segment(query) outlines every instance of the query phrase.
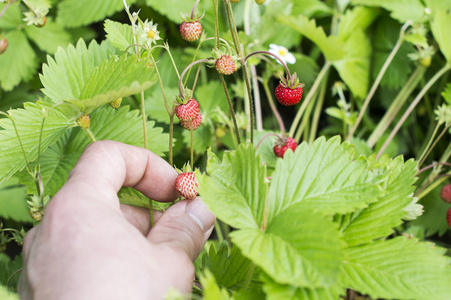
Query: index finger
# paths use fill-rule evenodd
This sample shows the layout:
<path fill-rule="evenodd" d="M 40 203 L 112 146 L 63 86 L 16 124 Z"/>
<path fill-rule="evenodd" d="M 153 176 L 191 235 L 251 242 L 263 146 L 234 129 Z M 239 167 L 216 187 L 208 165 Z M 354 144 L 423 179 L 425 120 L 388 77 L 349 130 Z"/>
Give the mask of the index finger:
<path fill-rule="evenodd" d="M 133 187 L 138 190 L 151 199 L 158 201 L 167 202 L 175 200 L 179 195 L 175 189 L 174 182 L 177 176 L 177 172 L 164 160 L 150 151 L 146 149 L 113 141 L 100 141 L 92 144 L 86 148 L 83 154 L 70 174 L 67 182 L 63 189 L 76 190 L 81 193 L 85 194 L 84 190 L 112 194 L 116 195 L 121 187 Z M 82 198 L 90 197 L 89 193 Z M 94 196 L 98 199 L 98 195 Z"/>

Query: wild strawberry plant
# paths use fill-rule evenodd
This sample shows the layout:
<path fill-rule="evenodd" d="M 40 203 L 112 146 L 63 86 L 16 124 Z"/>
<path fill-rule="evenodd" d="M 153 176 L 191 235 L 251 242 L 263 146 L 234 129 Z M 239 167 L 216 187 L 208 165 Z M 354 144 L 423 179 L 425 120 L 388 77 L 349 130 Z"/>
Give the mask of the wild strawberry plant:
<path fill-rule="evenodd" d="M 184 167 L 174 185 L 185 198 L 192 199 L 198 193 L 218 218 L 215 233 L 195 263 L 199 285 L 194 286 L 192 298 L 221 299 L 353 299 L 448 299 L 450 294 L 451 270 L 447 254 L 450 218 L 448 197 L 450 169 L 451 85 L 448 78 L 451 67 L 451 44 L 447 36 L 451 23 L 451 2 L 438 0 L 386 1 L 359 0 L 347 1 L 228 1 L 177 1 L 0 0 L 0 107 L 3 111 L 0 120 L 0 263 L 0 283 L 14 291 L 22 262 L 19 253 L 25 232 L 45 217 L 45 206 L 61 187 L 85 147 L 94 141 L 108 139 L 144 147 L 167 159 L 171 165 Z M 119 192 L 120 202 L 149 208 L 150 213 L 168 208 L 126 187 Z M 0 298 L 14 299 L 15 295 L 0 287 Z M 177 300 L 176 292 L 168 296 Z"/>

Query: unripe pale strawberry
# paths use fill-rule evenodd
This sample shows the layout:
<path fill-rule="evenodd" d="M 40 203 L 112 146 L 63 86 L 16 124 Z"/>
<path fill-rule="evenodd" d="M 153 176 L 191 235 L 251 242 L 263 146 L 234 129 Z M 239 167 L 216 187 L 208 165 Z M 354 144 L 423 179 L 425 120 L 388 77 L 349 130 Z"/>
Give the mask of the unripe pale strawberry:
<path fill-rule="evenodd" d="M 198 40 L 200 38 L 202 31 L 202 26 L 199 20 L 198 20 L 194 22 L 190 22 L 184 21 L 180 26 L 180 33 L 183 39 L 190 42 Z"/>
<path fill-rule="evenodd" d="M 233 59 L 229 56 L 227 55 L 223 55 L 218 59 L 216 60 L 215 67 L 216 69 L 220 74 L 229 75 L 235 72 L 235 63 Z"/>
<path fill-rule="evenodd" d="M 446 202 L 449 203 L 451 203 L 451 184 L 446 184 L 441 190 L 440 195 L 441 199 Z"/>
<path fill-rule="evenodd" d="M 192 122 L 192 129 L 195 130 L 199 127 L 202 121 L 202 116 L 200 112 L 198 115 L 193 121 L 182 121 L 180 122 L 181 126 L 188 130 L 191 130 L 191 122 Z"/>
<path fill-rule="evenodd" d="M 119 108 L 121 104 L 122 100 L 122 98 L 119 98 L 110 102 L 109 103 L 110 106 L 115 109 Z"/>
<path fill-rule="evenodd" d="M 1 40 L 0 38 L 0 54 L 4 53 L 6 51 L 8 47 L 8 43 L 6 38 L 2 38 Z"/>
<path fill-rule="evenodd" d="M 87 114 L 85 114 L 78 118 L 76 122 L 82 129 L 88 129 L 90 126 L 90 116 Z"/>
<path fill-rule="evenodd" d="M 178 175 L 175 181 L 175 187 L 179 194 L 186 198 L 190 200 L 194 199 L 197 195 L 198 183 L 194 172 L 183 172 Z"/>
<path fill-rule="evenodd" d="M 285 138 L 283 138 L 274 146 L 273 150 L 276 156 L 282 158 L 284 157 L 285 152 L 289 149 L 290 149 L 294 152 L 296 150 L 297 146 L 297 142 L 293 138 L 289 137 Z"/>
<path fill-rule="evenodd" d="M 198 102 L 194 99 L 190 99 L 186 104 L 180 104 L 176 109 L 176 114 L 177 116 L 181 122 L 186 122 L 193 121 L 199 114 L 200 113 L 199 106 Z"/>

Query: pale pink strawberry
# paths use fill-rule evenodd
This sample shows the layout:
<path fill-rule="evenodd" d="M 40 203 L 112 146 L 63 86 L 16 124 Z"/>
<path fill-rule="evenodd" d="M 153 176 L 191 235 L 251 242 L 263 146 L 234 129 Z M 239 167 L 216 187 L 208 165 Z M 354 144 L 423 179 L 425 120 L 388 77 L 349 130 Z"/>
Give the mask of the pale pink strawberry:
<path fill-rule="evenodd" d="M 183 172 L 178 175 L 175 181 L 175 187 L 179 194 L 186 198 L 186 199 L 190 200 L 194 199 L 197 195 L 197 193 L 198 183 L 194 172 Z"/>
<path fill-rule="evenodd" d="M 223 55 L 218 59 L 216 60 L 215 67 L 216 69 L 220 74 L 229 75 L 235 72 L 235 63 L 233 59 L 229 56 L 227 55 Z"/>
<path fill-rule="evenodd" d="M 199 110 L 199 106 L 198 102 L 194 99 L 190 99 L 186 104 L 180 104 L 176 109 L 176 114 L 180 121 L 187 122 L 192 121 L 198 116 L 200 112 Z"/>
<path fill-rule="evenodd" d="M 190 42 L 198 40 L 200 38 L 202 31 L 202 26 L 199 20 L 197 20 L 193 22 L 184 21 L 180 26 L 180 33 L 183 39 Z"/>
<path fill-rule="evenodd" d="M 202 116 L 200 112 L 198 115 L 193 121 L 182 121 L 180 122 L 181 126 L 188 130 L 191 130 L 191 122 L 192 122 L 192 129 L 195 130 L 199 127 L 202 121 Z"/>

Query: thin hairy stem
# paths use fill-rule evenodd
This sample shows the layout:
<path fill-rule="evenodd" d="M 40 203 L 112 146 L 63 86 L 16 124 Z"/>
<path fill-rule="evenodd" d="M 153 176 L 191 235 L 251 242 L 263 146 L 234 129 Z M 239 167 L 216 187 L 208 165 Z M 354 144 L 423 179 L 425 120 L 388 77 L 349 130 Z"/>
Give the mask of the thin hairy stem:
<path fill-rule="evenodd" d="M 282 65 L 287 73 L 289 79 L 290 78 L 292 77 L 289 69 L 284 61 L 278 56 L 268 51 L 263 51 L 263 50 L 261 51 L 256 51 L 251 53 L 247 55 L 244 59 L 245 62 L 251 57 L 258 54 L 263 54 L 271 56 L 277 59 Z"/>
<path fill-rule="evenodd" d="M 429 155 L 430 153 L 435 147 L 438 142 L 442 137 L 448 130 L 450 127 L 451 126 L 446 126 L 442 131 L 440 134 L 429 149 L 422 159 L 419 164 L 419 166 L 421 166 Z"/>
<path fill-rule="evenodd" d="M 431 164 L 421 169 L 417 172 L 417 176 L 423 172 L 436 166 L 438 166 L 438 165 L 451 167 L 451 163 L 441 162 L 438 162 Z"/>
<path fill-rule="evenodd" d="M 232 104 L 224 78 L 225 77 L 221 74 L 219 74 L 220 79 L 222 83 L 225 94 L 227 99 L 233 122 L 235 130 L 235 132 L 238 144 L 241 144 L 241 140 L 237 123 L 236 116 L 234 111 L 233 104 Z"/>
<path fill-rule="evenodd" d="M 182 82 L 184 77 L 186 73 L 190 68 L 196 64 L 203 63 L 210 61 L 210 60 L 214 58 L 210 57 L 205 59 L 195 61 L 188 65 L 183 71 L 180 77 L 179 82 L 179 89 L 180 97 L 184 97 L 183 88 Z"/>
<path fill-rule="evenodd" d="M 6 4 L 6 5 L 0 13 L 0 20 L 6 12 L 7 10 L 11 5 L 11 4 L 15 2 L 16 1 L 12 1 Z"/>
<path fill-rule="evenodd" d="M 93 134 L 89 128 L 83 128 L 86 133 L 90 139 L 92 143 L 96 142 L 96 140 Z"/>

